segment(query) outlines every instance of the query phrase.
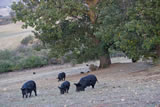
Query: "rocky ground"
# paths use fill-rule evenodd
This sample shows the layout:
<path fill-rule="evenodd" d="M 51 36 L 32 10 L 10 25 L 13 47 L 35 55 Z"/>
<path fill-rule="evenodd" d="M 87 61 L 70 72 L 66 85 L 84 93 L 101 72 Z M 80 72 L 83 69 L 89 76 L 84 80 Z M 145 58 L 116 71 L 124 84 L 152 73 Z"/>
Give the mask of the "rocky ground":
<path fill-rule="evenodd" d="M 36 69 L 0 74 L 0 107 L 159 107 L 160 101 L 160 66 L 154 66 L 143 62 L 133 63 L 129 63 L 129 61 L 126 63 L 116 63 L 112 64 L 109 68 L 88 73 L 80 74 L 80 72 L 87 72 L 88 68 L 85 64 L 77 65 L 74 67 L 69 66 L 71 65 L 52 66 Z M 96 83 L 95 90 L 90 87 L 86 88 L 86 91 L 82 92 L 75 92 L 75 87 L 72 83 L 78 82 L 80 78 L 89 74 L 95 74 L 100 82 Z M 20 89 L 23 83 L 28 80 L 32 80 L 36 81 L 37 85 L 38 96 L 34 96 L 33 92 L 31 98 L 23 99 L 21 93 Z M 67 75 L 67 80 L 71 82 L 71 87 L 68 94 L 60 95 L 58 87 L 62 82 L 57 82 L 56 78 L 58 73 L 64 71 Z M 117 62 L 121 60 L 118 58 Z M 33 74 L 34 71 L 37 74 Z M 114 59 L 111 60 L 114 62 Z"/>

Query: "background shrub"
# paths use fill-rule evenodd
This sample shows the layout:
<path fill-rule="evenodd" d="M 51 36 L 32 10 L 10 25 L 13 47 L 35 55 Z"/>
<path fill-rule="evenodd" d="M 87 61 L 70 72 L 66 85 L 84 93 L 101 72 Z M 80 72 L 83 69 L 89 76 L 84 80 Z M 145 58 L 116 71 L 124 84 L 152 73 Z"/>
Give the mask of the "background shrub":
<path fill-rule="evenodd" d="M 0 72 L 5 72 L 12 71 L 12 68 L 14 65 L 11 61 L 7 60 L 0 60 Z"/>
<path fill-rule="evenodd" d="M 0 53 L 0 60 L 8 60 L 12 59 L 12 58 L 15 54 L 15 52 L 13 51 L 5 50 L 1 50 Z"/>
<path fill-rule="evenodd" d="M 45 48 L 41 41 L 37 41 L 32 44 L 32 48 L 37 51 L 40 51 L 41 49 L 45 49 Z"/>
<path fill-rule="evenodd" d="M 30 41 L 31 42 L 32 42 L 34 38 L 34 37 L 30 35 L 26 37 L 21 41 L 22 46 L 23 45 L 28 45 Z"/>
<path fill-rule="evenodd" d="M 44 46 L 40 43 L 39 45 L 39 42 L 34 42 L 30 45 L 20 45 L 17 49 L 13 50 L 0 50 L 0 72 L 5 72 L 19 70 L 29 69 L 37 67 L 40 67 L 51 64 L 63 64 L 70 61 L 66 56 L 63 57 L 58 59 L 53 57 L 50 57 L 49 54 L 49 50 L 44 48 Z M 54 63 L 50 63 L 53 58 L 55 62 Z M 77 62 L 73 61 L 73 65 L 74 64 Z M 35 43 L 36 45 L 33 44 Z M 69 54 L 68 56 L 70 56 Z"/>
<path fill-rule="evenodd" d="M 21 69 L 25 69 L 39 67 L 49 64 L 47 62 L 47 60 L 44 60 L 46 59 L 39 57 L 41 56 L 29 56 L 27 57 L 22 59 L 18 62 L 17 67 Z"/>
<path fill-rule="evenodd" d="M 0 72 L 5 72 L 17 70 L 20 70 L 32 68 L 44 66 L 48 64 L 48 50 L 45 50 L 37 51 L 31 48 L 25 46 L 21 46 L 19 47 L 15 50 L 10 50 L 12 51 L 6 50 L 1 50 L 0 53 Z"/>

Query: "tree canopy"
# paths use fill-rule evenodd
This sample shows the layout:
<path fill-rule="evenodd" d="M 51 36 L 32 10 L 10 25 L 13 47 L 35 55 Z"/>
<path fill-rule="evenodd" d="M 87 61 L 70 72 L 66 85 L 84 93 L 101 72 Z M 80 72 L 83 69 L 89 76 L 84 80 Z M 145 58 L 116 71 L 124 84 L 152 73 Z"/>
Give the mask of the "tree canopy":
<path fill-rule="evenodd" d="M 149 1 L 137 0 L 88 0 L 84 1 L 80 0 L 23 0 L 17 3 L 13 3 L 12 8 L 16 14 L 14 21 L 20 21 L 24 22 L 23 28 L 30 26 L 35 29 L 34 32 L 35 36 L 43 42 L 50 50 L 51 55 L 59 57 L 67 53 L 72 53 L 71 57 L 76 59 L 80 62 L 96 59 L 100 58 L 100 68 L 107 67 L 111 63 L 109 53 L 109 49 L 114 49 L 123 51 L 128 57 L 137 60 L 142 57 L 153 57 L 158 56 L 156 52 L 159 48 L 160 40 L 159 25 L 160 27 L 160 19 L 159 15 L 160 2 L 156 0 Z"/>
<path fill-rule="evenodd" d="M 144 1 L 146 0 L 136 0 L 127 10 L 125 15 L 125 19 L 124 22 L 126 22 L 119 27 L 121 27 L 121 31 L 119 34 L 119 39 L 121 40 L 119 45 L 122 50 L 131 58 L 135 58 L 137 60 L 142 57 L 146 57 L 144 58 L 150 57 L 155 58 L 153 59 L 160 57 L 160 53 L 158 52 L 160 43 L 160 10 L 159 12 L 160 6 L 160 1 L 154 0 Z"/>

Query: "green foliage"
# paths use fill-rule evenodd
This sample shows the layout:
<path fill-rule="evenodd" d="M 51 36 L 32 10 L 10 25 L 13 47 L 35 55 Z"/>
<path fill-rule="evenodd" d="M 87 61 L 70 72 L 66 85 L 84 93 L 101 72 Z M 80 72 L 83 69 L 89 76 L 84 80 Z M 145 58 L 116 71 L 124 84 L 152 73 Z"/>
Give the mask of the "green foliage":
<path fill-rule="evenodd" d="M 24 47 L 20 47 L 19 49 L 10 51 L 8 50 L 1 50 L 0 53 L 0 72 L 7 72 L 11 71 L 27 69 L 32 68 L 44 66 L 48 64 L 48 59 L 49 59 L 48 55 L 47 50 L 43 51 L 38 51 L 38 52 L 30 48 Z"/>
<path fill-rule="evenodd" d="M 72 59 L 71 62 L 71 64 L 73 67 L 77 64 L 77 60 L 76 59 Z"/>
<path fill-rule="evenodd" d="M 100 48 L 98 49 L 103 49 L 98 51 L 102 53 L 105 52 L 102 50 L 106 50 L 106 51 L 110 48 L 115 48 L 115 43 L 119 41 L 115 39 L 117 35 L 116 35 L 118 30 L 118 26 L 123 22 L 121 22 L 123 18 L 122 10 L 120 6 L 120 1 L 114 0 L 110 0 L 108 1 L 104 1 L 100 3 L 98 7 L 99 7 L 97 11 L 98 11 L 98 16 L 96 28 L 96 32 L 94 33 L 98 39 L 99 38 L 102 41 L 100 45 Z M 103 5 L 103 9 L 102 7 Z"/>
<path fill-rule="evenodd" d="M 31 43 L 33 40 L 33 36 L 30 35 L 26 37 L 21 41 L 21 44 L 26 45 L 28 45 L 30 41 Z"/>
<path fill-rule="evenodd" d="M 41 41 L 37 41 L 32 44 L 32 48 L 37 51 L 41 51 L 41 49 L 46 49 L 42 42 Z"/>
<path fill-rule="evenodd" d="M 83 4 L 85 3 L 78 0 L 30 0 L 23 0 L 23 2 L 13 3 L 12 8 L 16 14 L 14 21 L 21 21 L 25 23 L 23 27 L 25 28 L 28 26 L 34 27 L 35 29 L 34 33 L 37 38 L 41 40 L 50 51 L 50 56 L 55 57 L 61 57 L 67 53 L 71 53 L 72 59 L 76 59 L 77 62 L 81 62 L 86 61 L 92 59 L 96 59 L 104 55 L 109 54 L 109 50 L 114 50 L 123 51 L 128 57 L 132 59 L 137 60 L 141 57 L 156 57 L 156 50 L 160 43 L 160 34 L 159 30 L 160 26 L 160 5 L 160 1 L 156 0 L 147 0 L 149 1 L 141 0 L 104 0 L 99 2 L 96 6 L 91 8 L 96 14 L 95 24 L 91 23 L 90 19 L 87 14 L 89 9 Z"/>
<path fill-rule="evenodd" d="M 20 68 L 20 67 L 24 69 L 32 68 L 39 67 L 43 66 L 48 64 L 47 60 L 44 59 L 38 56 L 29 56 L 20 60 L 19 61 L 17 65 L 18 68 Z"/>
<path fill-rule="evenodd" d="M 121 40 L 119 45 L 122 50 L 126 52 L 127 55 L 131 58 L 139 59 L 141 57 L 149 57 L 156 58 L 157 54 L 156 52 L 157 50 L 157 46 L 160 45 L 160 35 L 159 31 L 160 25 L 160 5 L 159 7 L 160 1 L 156 0 L 151 0 L 145 1 L 141 0 L 137 0 L 133 6 L 127 8 L 126 17 L 125 23 L 120 26 L 121 27 L 121 31 L 119 33 L 119 39 Z"/>
<path fill-rule="evenodd" d="M 12 61 L 8 60 L 0 60 L 0 73 L 3 72 L 13 71 L 12 70 L 13 65 L 14 65 Z"/>
<path fill-rule="evenodd" d="M 15 50 L 18 52 L 26 55 L 30 54 L 29 55 L 34 53 L 34 50 L 33 52 L 32 48 L 22 45 L 21 45 Z"/>
<path fill-rule="evenodd" d="M 8 50 L 0 50 L 0 60 L 8 60 L 12 59 L 12 57 L 15 53 L 16 52 L 12 52 Z"/>
<path fill-rule="evenodd" d="M 100 50 L 99 52 L 99 48 L 103 48 L 102 44 L 106 44 L 103 42 L 109 42 L 107 41 L 102 41 L 98 40 L 102 37 L 94 36 L 94 32 L 97 26 L 92 24 L 88 16 L 88 7 L 85 6 L 84 3 L 76 0 L 61 0 L 47 1 L 41 0 L 37 3 L 32 2 L 34 1 L 29 0 L 30 4 L 26 3 L 26 1 L 15 3 L 12 5 L 12 9 L 16 12 L 16 15 L 14 19 L 16 21 L 21 21 L 25 23 L 24 25 L 25 27 L 30 26 L 35 28 L 34 34 L 35 34 L 37 38 L 41 40 L 50 50 L 50 55 L 53 57 L 60 57 L 64 55 L 69 52 L 73 53 L 72 54 L 73 59 L 75 59 L 79 62 L 96 59 L 101 55 L 102 55 Z M 103 43 L 96 43 L 94 42 L 99 41 Z M 107 51 L 109 49 L 107 48 L 106 48 Z M 102 34 L 99 36 L 103 36 Z M 102 53 L 105 54 L 105 52 Z M 97 8 L 93 9 L 94 10 Z"/>

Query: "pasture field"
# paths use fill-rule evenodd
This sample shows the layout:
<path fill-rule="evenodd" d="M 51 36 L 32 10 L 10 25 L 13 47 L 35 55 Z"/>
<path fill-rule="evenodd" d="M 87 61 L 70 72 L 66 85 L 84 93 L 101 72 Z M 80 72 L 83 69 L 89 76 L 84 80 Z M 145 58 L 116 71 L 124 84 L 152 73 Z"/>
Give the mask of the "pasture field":
<path fill-rule="evenodd" d="M 5 73 L 0 75 L 0 103 L 1 107 L 159 107 L 160 101 L 160 66 L 155 66 L 147 64 L 143 62 L 133 63 L 128 62 L 126 63 L 116 63 L 112 64 L 109 68 L 88 73 L 80 74 L 80 72 L 88 72 L 88 67 L 84 64 L 76 65 L 74 68 L 67 64 L 65 65 L 51 66 L 35 69 L 15 72 Z M 97 82 L 95 86 L 95 90 L 89 87 L 83 92 L 75 92 L 75 87 L 73 84 L 79 81 L 80 78 L 88 74 L 92 74 L 96 75 L 98 79 L 98 84 Z M 34 80 L 37 84 L 38 96 L 34 96 L 33 92 L 31 98 L 22 98 L 21 90 L 20 89 L 24 82 L 29 80 Z M 67 76 L 66 80 L 70 81 L 71 85 L 70 89 L 68 94 L 60 95 L 58 87 L 62 82 L 58 82 L 56 78 L 59 72 L 66 72 Z M 37 74 L 33 74 L 34 71 Z M 116 60 L 119 61 L 119 59 Z"/>

